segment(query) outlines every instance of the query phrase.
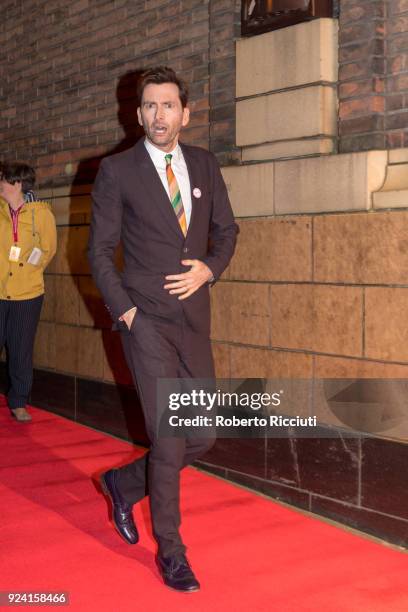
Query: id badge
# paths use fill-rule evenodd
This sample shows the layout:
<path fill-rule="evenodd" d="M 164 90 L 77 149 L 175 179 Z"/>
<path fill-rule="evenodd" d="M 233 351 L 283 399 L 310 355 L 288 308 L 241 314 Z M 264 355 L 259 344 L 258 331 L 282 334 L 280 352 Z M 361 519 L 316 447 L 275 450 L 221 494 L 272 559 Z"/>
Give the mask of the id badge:
<path fill-rule="evenodd" d="M 9 256 L 9 261 L 16 262 L 18 262 L 21 252 L 21 247 L 20 247 L 13 245 L 12 247 L 11 245 Z"/>

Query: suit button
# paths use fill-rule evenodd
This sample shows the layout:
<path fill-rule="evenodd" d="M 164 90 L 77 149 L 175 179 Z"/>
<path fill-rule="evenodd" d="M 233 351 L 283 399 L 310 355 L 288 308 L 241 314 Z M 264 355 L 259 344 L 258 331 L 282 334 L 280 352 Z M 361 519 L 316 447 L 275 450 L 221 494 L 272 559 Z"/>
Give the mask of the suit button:
<path fill-rule="evenodd" d="M 186 247 L 184 247 L 183 250 L 184 253 L 188 253 L 189 249 Z"/>
<path fill-rule="evenodd" d="M 9 296 L 7 296 L 7 299 L 11 299 L 11 297 Z"/>
<path fill-rule="evenodd" d="M 9 276 L 12 276 L 14 274 L 11 272 L 10 271 Z"/>
<path fill-rule="evenodd" d="M 23 263 L 19 263 L 19 267 L 23 267 Z"/>

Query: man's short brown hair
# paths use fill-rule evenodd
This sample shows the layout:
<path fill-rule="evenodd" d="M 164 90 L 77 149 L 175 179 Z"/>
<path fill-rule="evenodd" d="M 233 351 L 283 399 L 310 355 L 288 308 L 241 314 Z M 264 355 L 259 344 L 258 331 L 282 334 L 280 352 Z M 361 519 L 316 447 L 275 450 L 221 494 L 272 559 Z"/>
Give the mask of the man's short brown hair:
<path fill-rule="evenodd" d="M 188 89 L 186 83 L 176 75 L 175 71 L 171 68 L 166 66 L 156 66 L 158 67 L 151 68 L 143 72 L 138 82 L 137 91 L 139 107 L 140 106 L 145 87 L 150 84 L 157 84 L 174 83 L 179 88 L 179 96 L 183 109 L 187 106 L 188 100 Z"/>

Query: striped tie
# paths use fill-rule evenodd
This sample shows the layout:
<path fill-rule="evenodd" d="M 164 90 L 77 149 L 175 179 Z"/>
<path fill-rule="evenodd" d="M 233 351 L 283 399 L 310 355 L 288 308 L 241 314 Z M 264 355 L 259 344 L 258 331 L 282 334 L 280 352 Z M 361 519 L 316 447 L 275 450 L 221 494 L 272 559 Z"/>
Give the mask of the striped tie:
<path fill-rule="evenodd" d="M 166 171 L 169 188 L 170 198 L 172 205 L 178 220 L 184 236 L 186 236 L 187 232 L 187 224 L 186 217 L 183 204 L 179 187 L 176 178 L 172 169 L 171 164 L 172 154 L 165 155 L 166 165 Z"/>

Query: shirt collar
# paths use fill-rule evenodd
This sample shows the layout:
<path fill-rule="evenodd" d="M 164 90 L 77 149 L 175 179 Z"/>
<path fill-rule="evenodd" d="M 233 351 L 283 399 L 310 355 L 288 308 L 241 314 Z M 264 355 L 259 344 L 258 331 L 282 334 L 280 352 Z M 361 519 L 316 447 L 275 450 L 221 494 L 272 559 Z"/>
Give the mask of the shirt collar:
<path fill-rule="evenodd" d="M 172 160 L 179 161 L 181 157 L 181 148 L 178 142 L 176 146 L 173 150 L 168 153 L 165 152 L 155 146 L 145 137 L 144 144 L 155 166 L 166 166 L 165 155 L 169 154 L 173 155 Z"/>

